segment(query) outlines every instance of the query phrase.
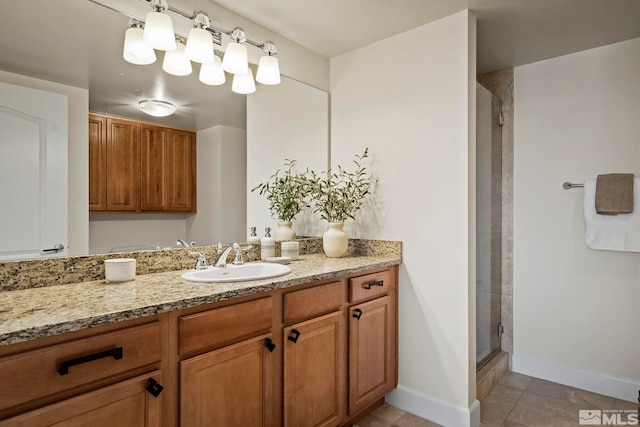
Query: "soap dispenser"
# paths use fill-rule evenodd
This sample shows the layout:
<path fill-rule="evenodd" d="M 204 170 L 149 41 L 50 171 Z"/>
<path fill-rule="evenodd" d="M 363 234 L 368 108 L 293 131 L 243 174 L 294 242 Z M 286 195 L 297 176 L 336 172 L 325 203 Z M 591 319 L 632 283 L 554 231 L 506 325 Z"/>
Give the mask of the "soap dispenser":
<path fill-rule="evenodd" d="M 256 227 L 249 227 L 250 233 L 250 234 L 247 241 L 249 243 L 256 243 L 260 242 L 260 239 L 257 235 L 256 231 Z"/>
<path fill-rule="evenodd" d="M 260 239 L 261 245 L 261 260 L 264 261 L 268 258 L 275 256 L 275 239 L 271 236 L 270 231 L 271 233 L 271 228 L 266 226 L 265 231 L 265 237 Z"/>

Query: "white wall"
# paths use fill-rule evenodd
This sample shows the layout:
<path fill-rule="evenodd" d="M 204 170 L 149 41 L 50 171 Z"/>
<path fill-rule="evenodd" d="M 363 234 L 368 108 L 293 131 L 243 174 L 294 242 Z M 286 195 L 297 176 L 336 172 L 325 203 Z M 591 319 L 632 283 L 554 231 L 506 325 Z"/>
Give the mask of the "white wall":
<path fill-rule="evenodd" d="M 62 94 L 68 96 L 68 162 L 69 166 L 68 181 L 68 205 L 69 255 L 87 254 L 88 250 L 88 148 L 88 90 L 69 86 L 2 71 L 0 71 L 0 81 L 6 83 Z"/>
<path fill-rule="evenodd" d="M 197 175 L 198 213 L 187 219 L 186 226 L 188 241 L 195 241 L 199 244 L 211 245 L 218 243 L 246 242 L 246 131 L 225 126 L 217 126 L 197 132 Z"/>
<path fill-rule="evenodd" d="M 351 237 L 403 240 L 403 262 L 400 268 L 399 287 L 399 388 L 387 397 L 394 404 L 444 425 L 459 426 L 480 424 L 475 391 L 475 54 L 475 19 L 467 10 L 435 22 L 331 59 L 331 159 L 333 168 L 339 164 L 349 167 L 354 155 L 369 146 L 372 172 L 380 178 L 374 199 L 348 227 Z"/>
<path fill-rule="evenodd" d="M 247 98 L 247 226 L 256 226 L 259 236 L 264 236 L 264 227 L 269 226 L 274 230 L 277 226 L 277 220 L 271 217 L 267 200 L 257 192 L 251 192 L 252 188 L 265 181 L 278 170 L 283 171 L 285 159 L 297 160 L 300 171 L 309 167 L 317 171 L 325 171 L 328 166 L 329 97 L 327 93 L 291 79 L 284 78 L 279 86 L 261 86 L 260 90 Z M 312 236 L 321 235 L 325 228 L 318 216 L 307 211 L 300 214 L 295 218 L 293 226 L 298 235 Z"/>
<path fill-rule="evenodd" d="M 583 189 L 562 190 L 563 181 L 579 182 L 602 173 L 629 172 L 640 174 L 640 38 L 515 68 L 515 115 L 514 214 L 514 370 L 633 401 L 640 386 L 640 341 L 638 337 L 638 303 L 640 299 L 640 254 L 588 250 L 584 244 Z"/>

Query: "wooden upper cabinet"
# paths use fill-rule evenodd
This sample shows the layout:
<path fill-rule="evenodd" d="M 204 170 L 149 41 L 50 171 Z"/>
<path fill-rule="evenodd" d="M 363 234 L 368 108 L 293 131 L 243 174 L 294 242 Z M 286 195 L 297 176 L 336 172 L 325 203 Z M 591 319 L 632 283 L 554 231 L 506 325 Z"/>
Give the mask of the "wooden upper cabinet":
<path fill-rule="evenodd" d="M 193 133 L 174 129 L 166 129 L 166 140 L 167 138 L 165 162 L 166 210 L 174 212 L 195 212 L 196 208 L 196 141 Z"/>
<path fill-rule="evenodd" d="M 125 213 L 148 212 L 173 212 L 196 213 L 196 140 L 195 133 L 141 122 L 90 114 L 89 119 L 89 212 L 120 212 Z"/>
<path fill-rule="evenodd" d="M 98 115 L 89 114 L 89 145 L 88 149 L 89 153 L 89 211 L 106 211 L 107 207 L 107 186 L 106 182 L 107 154 L 107 131 L 106 118 Z"/>
<path fill-rule="evenodd" d="M 166 187 L 165 183 L 167 144 L 167 133 L 164 127 L 142 124 L 141 131 L 141 211 L 163 211 L 166 206 Z"/>
<path fill-rule="evenodd" d="M 139 211 L 140 207 L 139 199 L 140 193 L 140 124 L 134 121 L 112 118 L 107 118 L 107 211 L 134 212 Z"/>

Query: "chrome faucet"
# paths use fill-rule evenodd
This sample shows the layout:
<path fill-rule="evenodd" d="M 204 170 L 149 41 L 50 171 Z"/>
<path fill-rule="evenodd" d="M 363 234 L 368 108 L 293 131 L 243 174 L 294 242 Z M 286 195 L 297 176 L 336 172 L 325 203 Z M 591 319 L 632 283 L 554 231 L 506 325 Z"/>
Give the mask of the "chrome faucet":
<path fill-rule="evenodd" d="M 194 268 L 197 270 L 200 270 L 207 269 L 207 262 L 205 257 L 203 253 L 199 252 L 194 252 L 191 251 L 187 252 L 191 255 L 199 257 L 198 258 L 196 264 Z"/>
<path fill-rule="evenodd" d="M 236 265 L 241 265 L 245 263 L 242 256 L 242 249 L 238 243 L 234 243 L 222 250 L 222 245 L 218 243 L 218 251 L 219 257 L 215 264 L 215 267 L 226 267 L 226 261 L 231 250 L 235 250 L 235 254 L 233 264 Z M 251 248 L 251 245 L 244 248 L 245 250 Z"/>
<path fill-rule="evenodd" d="M 233 246 L 229 246 L 223 250 L 222 249 L 222 245 L 218 243 L 218 252 L 219 256 L 215 264 L 215 267 L 222 267 L 222 268 L 226 267 L 226 261 L 229 254 L 234 247 L 236 244 Z"/>
<path fill-rule="evenodd" d="M 180 238 L 178 238 L 176 244 L 182 246 L 184 248 L 189 248 L 191 247 L 184 239 Z"/>

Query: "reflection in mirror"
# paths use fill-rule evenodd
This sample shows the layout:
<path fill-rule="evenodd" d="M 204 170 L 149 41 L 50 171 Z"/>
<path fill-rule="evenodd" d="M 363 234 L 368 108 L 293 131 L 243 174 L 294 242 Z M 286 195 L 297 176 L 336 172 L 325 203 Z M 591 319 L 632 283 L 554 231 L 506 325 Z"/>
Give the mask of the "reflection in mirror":
<path fill-rule="evenodd" d="M 129 18 L 88 1 L 64 0 L 45 2 L 37 0 L 23 0 L 9 3 L 3 9 L 5 16 L 11 16 L 11 25 L 0 25 L 0 81 L 66 95 L 68 99 L 68 191 L 68 242 L 70 255 L 175 246 L 178 237 L 201 244 L 246 240 L 247 217 L 258 228 L 275 224 L 264 207 L 255 206 L 256 213 L 247 212 L 247 187 L 264 179 L 257 172 L 273 173 L 286 157 L 297 157 L 304 161 L 303 153 L 311 156 L 309 165 L 322 170 L 326 167 L 328 123 L 328 94 L 286 77 L 281 85 L 270 87 L 260 85 L 251 97 L 268 91 L 270 99 L 247 114 L 247 97 L 233 93 L 228 84 L 220 87 L 206 86 L 198 81 L 196 66 L 192 75 L 184 77 L 171 76 L 161 71 L 162 53 L 155 64 L 141 66 L 129 64 L 122 59 L 122 45 Z M 197 154 L 198 213 L 194 215 L 161 214 L 127 215 L 88 215 L 87 115 L 89 111 L 198 131 Z M 146 116 L 136 108 L 142 97 L 168 99 L 179 106 L 176 114 L 162 119 Z M 269 118 L 272 124 L 254 128 L 247 125 L 256 117 Z M 250 164 L 263 166 L 247 180 L 247 155 Z M 304 116 L 322 110 L 322 117 Z M 318 108 L 305 108 L 318 101 Z M 253 219 L 256 215 L 265 215 L 265 219 Z M 273 163 L 263 157 L 270 153 Z M 318 132 L 312 125 L 321 127 Z"/>

